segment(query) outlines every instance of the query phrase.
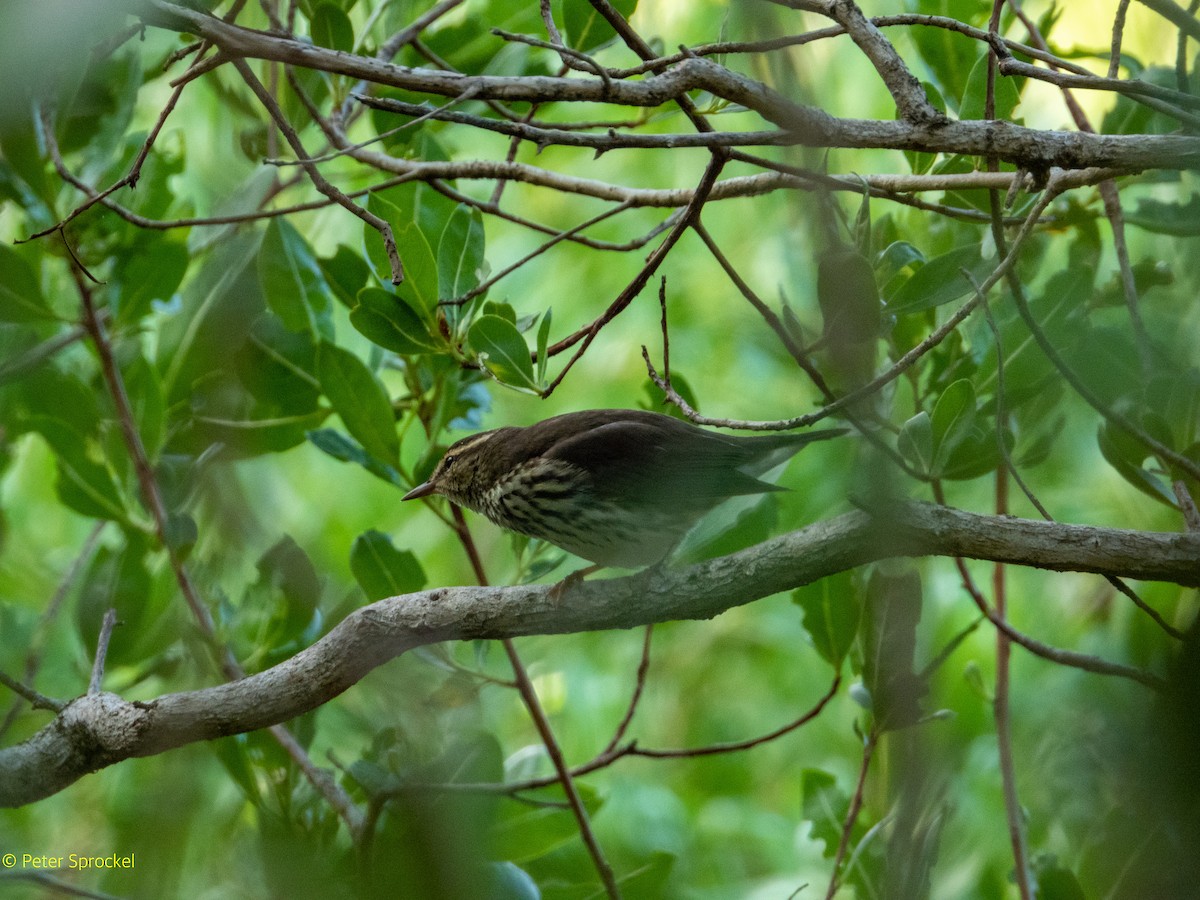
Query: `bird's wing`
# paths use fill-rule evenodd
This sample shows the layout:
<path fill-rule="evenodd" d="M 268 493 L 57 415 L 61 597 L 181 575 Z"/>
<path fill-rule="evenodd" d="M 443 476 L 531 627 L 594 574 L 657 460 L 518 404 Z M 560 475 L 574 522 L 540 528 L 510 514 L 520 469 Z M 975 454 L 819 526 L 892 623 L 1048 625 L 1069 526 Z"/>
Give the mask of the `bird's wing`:
<path fill-rule="evenodd" d="M 776 486 L 761 481 L 737 470 L 746 460 L 746 455 L 735 439 L 684 427 L 678 430 L 635 421 L 617 421 L 607 423 L 565 437 L 547 450 L 544 456 L 574 464 L 592 473 L 593 489 L 601 499 L 637 498 L 648 504 L 667 502 L 678 504 L 683 509 L 704 509 L 727 497 L 779 490 Z"/>

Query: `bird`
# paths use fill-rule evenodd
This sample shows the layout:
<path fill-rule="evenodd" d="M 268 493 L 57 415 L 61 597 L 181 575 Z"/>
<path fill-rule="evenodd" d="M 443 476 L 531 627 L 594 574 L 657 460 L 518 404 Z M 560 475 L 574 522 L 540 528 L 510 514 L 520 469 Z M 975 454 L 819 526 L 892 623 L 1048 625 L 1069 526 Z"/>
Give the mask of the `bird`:
<path fill-rule="evenodd" d="M 703 514 L 730 497 L 786 490 L 756 478 L 813 442 L 838 437 L 848 429 L 838 428 L 794 434 L 739 436 L 712 432 L 664 414 L 634 409 L 594 409 L 558 415 L 526 427 L 506 426 L 466 437 L 450 445 L 428 479 L 403 495 L 405 501 L 439 494 L 504 528 L 545 541 L 599 566 L 637 569 L 662 562 Z"/>

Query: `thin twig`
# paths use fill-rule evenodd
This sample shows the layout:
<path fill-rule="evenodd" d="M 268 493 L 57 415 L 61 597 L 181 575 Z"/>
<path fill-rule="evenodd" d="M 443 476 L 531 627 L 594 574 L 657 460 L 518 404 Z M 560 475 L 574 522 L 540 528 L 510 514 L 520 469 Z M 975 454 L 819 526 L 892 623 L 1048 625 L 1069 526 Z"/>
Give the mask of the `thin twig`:
<path fill-rule="evenodd" d="M 815 719 L 823 710 L 836 694 L 841 682 L 841 675 L 839 671 L 835 676 L 829 688 L 812 708 L 797 718 L 771 731 L 756 737 L 739 741 L 727 742 L 693 748 L 673 749 L 651 749 L 633 746 L 629 750 L 627 755 L 655 758 L 692 758 L 744 751 L 776 740 Z"/>
<path fill-rule="evenodd" d="M 650 655 L 653 630 L 653 624 L 645 626 L 640 660 L 635 675 L 635 686 L 628 706 L 611 739 L 599 755 L 603 756 L 612 753 L 622 741 L 631 724 L 643 694 L 650 661 Z"/>
<path fill-rule="evenodd" d="M 105 668 L 108 650 L 113 631 L 117 623 L 117 616 L 115 608 L 110 607 L 105 613 L 102 620 L 92 671 L 87 692 L 91 694 L 98 693 L 101 689 Z"/>
<path fill-rule="evenodd" d="M 48 697 L 12 678 L 0 671 L 0 683 L 28 701 L 34 709 L 46 709 L 60 712 L 67 704 L 61 701 Z"/>
<path fill-rule="evenodd" d="M 1200 514 L 1195 501 L 1192 497 L 1185 482 L 1177 479 L 1173 481 L 1172 486 L 1185 522 L 1187 530 L 1193 532 L 1200 531 Z"/>
<path fill-rule="evenodd" d="M 274 99 L 244 59 L 234 59 L 233 64 L 252 91 L 267 110 L 275 124 L 296 155 L 317 190 L 364 221 L 379 233 L 384 245 L 391 269 L 391 280 L 394 285 L 400 285 L 404 279 L 403 268 L 390 224 L 378 216 L 356 203 L 324 177 L 315 163 L 311 162 L 299 137 Z"/>
<path fill-rule="evenodd" d="M 830 882 L 825 896 L 827 900 L 833 900 L 840 884 L 841 866 L 848 849 L 853 829 L 863 804 L 867 776 L 878 738 L 874 730 L 864 739 L 862 757 L 855 791 L 846 815 L 832 866 Z"/>
<path fill-rule="evenodd" d="M 620 892 L 611 866 L 608 862 L 594 834 L 587 811 L 560 746 L 518 652 L 513 639 L 507 638 L 501 642 L 512 668 L 516 685 L 556 772 L 555 780 L 561 785 L 580 832 L 581 837 L 608 896 L 613 900 L 619 900 Z M 480 586 L 486 586 L 489 582 L 461 509 L 453 504 L 452 509 L 457 534 L 467 554 Z"/>
<path fill-rule="evenodd" d="M 583 337 L 578 349 L 559 373 L 541 393 L 547 397 L 561 382 L 571 368 L 586 351 L 602 328 L 610 322 L 626 308 L 639 293 L 683 234 L 697 218 L 725 163 L 725 156 L 715 151 L 686 209 L 663 241 L 653 252 L 634 278 L 600 316 L 577 334 Z M 575 334 L 547 349 L 552 355 L 572 345 L 577 339 Z"/>
<path fill-rule="evenodd" d="M 107 525 L 108 521 L 99 521 L 92 528 L 79 551 L 75 556 L 39 619 L 33 634 L 28 643 L 29 650 L 25 661 L 23 680 L 25 684 L 32 685 L 41 666 L 45 646 L 55 620 L 76 580 L 92 557 L 100 537 Z M 22 710 L 23 705 L 18 698 L 9 710 L 0 726 L 0 739 L 5 735 Z"/>

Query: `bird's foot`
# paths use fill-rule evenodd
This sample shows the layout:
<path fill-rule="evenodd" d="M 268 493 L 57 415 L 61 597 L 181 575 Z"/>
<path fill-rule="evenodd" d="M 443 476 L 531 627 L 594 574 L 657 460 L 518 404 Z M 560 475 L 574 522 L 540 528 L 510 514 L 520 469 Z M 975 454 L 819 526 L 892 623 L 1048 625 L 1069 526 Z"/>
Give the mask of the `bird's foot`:
<path fill-rule="evenodd" d="M 598 564 L 593 564 L 570 573 L 560 581 L 551 586 L 548 596 L 552 603 L 556 606 L 560 605 L 566 593 L 583 582 L 586 576 L 605 567 Z"/>

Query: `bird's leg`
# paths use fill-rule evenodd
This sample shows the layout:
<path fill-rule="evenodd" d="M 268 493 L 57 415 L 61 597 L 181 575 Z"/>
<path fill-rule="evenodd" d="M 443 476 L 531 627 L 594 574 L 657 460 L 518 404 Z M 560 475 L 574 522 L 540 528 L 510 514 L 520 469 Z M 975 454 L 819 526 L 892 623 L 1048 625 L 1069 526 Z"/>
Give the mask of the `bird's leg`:
<path fill-rule="evenodd" d="M 570 573 L 558 582 L 551 586 L 548 596 L 555 606 L 560 605 L 566 592 L 581 584 L 587 575 L 591 574 L 606 567 L 599 564 L 592 564 Z"/>

